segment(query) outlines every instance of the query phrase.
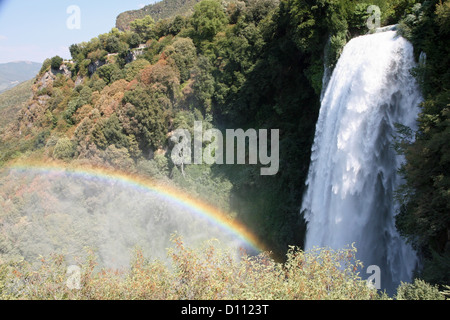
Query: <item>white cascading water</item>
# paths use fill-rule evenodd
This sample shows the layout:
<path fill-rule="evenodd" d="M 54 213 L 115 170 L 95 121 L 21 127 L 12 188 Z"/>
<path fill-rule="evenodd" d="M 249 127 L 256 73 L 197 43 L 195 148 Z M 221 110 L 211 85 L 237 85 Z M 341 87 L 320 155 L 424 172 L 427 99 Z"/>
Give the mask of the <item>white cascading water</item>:
<path fill-rule="evenodd" d="M 395 217 L 398 207 L 394 199 L 394 192 L 401 181 L 397 171 L 404 159 L 397 155 L 392 145 L 396 122 L 415 129 L 421 96 L 418 86 L 410 71 L 415 65 L 412 45 L 393 31 L 386 31 L 352 39 L 345 47 L 323 95 L 312 153 L 306 192 L 304 196 L 302 208 L 307 224 L 305 250 L 315 247 L 346 248 L 354 243 L 358 251 L 356 257 L 364 263 L 364 269 L 373 264 L 380 268 L 381 288 L 391 293 L 402 281 L 410 281 L 417 262 L 416 253 L 402 240 L 395 227 Z M 361 276 L 367 273 L 362 270 Z"/>

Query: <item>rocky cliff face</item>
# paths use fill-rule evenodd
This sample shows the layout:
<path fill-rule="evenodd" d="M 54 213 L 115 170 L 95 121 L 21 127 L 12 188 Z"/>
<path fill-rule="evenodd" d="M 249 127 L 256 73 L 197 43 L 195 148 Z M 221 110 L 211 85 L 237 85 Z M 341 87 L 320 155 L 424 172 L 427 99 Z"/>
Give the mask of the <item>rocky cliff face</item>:
<path fill-rule="evenodd" d="M 66 78 L 71 78 L 72 74 L 67 65 L 64 64 L 57 70 L 51 68 L 42 75 L 43 76 L 37 77 L 36 86 L 37 84 L 37 90 L 42 90 L 48 87 L 56 78 L 58 74 L 63 74 Z"/>
<path fill-rule="evenodd" d="M 95 61 L 90 64 L 89 63 L 88 69 L 89 75 L 91 75 L 95 73 L 97 69 L 106 64 L 106 62 L 104 61 L 99 60 Z"/>
<path fill-rule="evenodd" d="M 73 83 L 71 79 L 72 73 L 67 65 L 63 64 L 58 70 L 50 68 L 46 71 L 37 75 L 31 88 L 33 93 L 32 96 L 18 112 L 16 118 L 4 131 L 1 138 L 5 141 L 30 135 L 34 135 L 35 131 L 41 128 L 48 127 L 52 120 L 51 113 L 48 109 L 52 106 L 48 103 L 51 99 L 52 92 L 59 75 L 62 75 L 65 80 Z"/>

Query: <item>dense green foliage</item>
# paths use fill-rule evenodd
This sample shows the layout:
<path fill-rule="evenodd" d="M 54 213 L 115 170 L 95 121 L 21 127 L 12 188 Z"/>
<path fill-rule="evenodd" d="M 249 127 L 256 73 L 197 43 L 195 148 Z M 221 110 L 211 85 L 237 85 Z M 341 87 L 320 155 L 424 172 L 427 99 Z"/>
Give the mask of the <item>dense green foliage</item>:
<path fill-rule="evenodd" d="M 429 282 L 450 285 L 450 134 L 449 108 L 450 104 L 450 27 L 450 1 L 428 1 L 422 4 L 417 4 L 401 23 L 401 32 L 413 42 L 418 57 L 422 52 L 426 54 L 426 60 L 414 71 L 421 83 L 424 99 L 419 120 L 419 130 L 415 135 L 415 142 L 411 142 L 411 134 L 404 134 L 401 146 L 402 152 L 406 155 L 407 162 L 401 172 L 407 181 L 399 191 L 399 197 L 403 204 L 403 208 L 397 219 L 397 225 L 400 231 L 409 239 L 422 255 L 424 259 L 424 267 L 422 273 L 422 277 Z"/>
<path fill-rule="evenodd" d="M 228 21 L 228 19 L 224 12 L 222 7 L 220 3 L 214 0 L 204 0 L 197 4 L 194 8 L 194 12 L 192 18 L 192 25 L 198 37 L 203 40 L 212 40 L 215 35 L 224 28 Z"/>
<path fill-rule="evenodd" d="M 32 96 L 32 92 L 31 88 L 34 80 L 28 80 L 18 85 L 11 89 L 0 94 L 0 131 L 6 126 L 12 122 L 13 122 L 18 112 L 23 106 Z"/>
<path fill-rule="evenodd" d="M 409 284 L 410 283 L 403 283 L 398 287 L 396 297 L 394 297 L 398 300 L 444 300 L 445 298 L 442 292 L 440 292 L 437 286 L 433 286 L 420 279 L 415 279 L 413 283 Z"/>
<path fill-rule="evenodd" d="M 85 254 L 77 259 L 76 272 L 69 272 L 62 255 L 41 256 L 35 266 L 25 261 L 0 264 L 0 299 L 13 300 L 21 299 L 36 300 L 56 299 L 61 300 L 243 300 L 384 300 L 390 299 L 387 295 L 372 288 L 358 274 L 357 269 L 361 266 L 361 262 L 354 259 L 356 251 L 354 248 L 338 250 L 321 249 L 305 252 L 295 246 L 289 247 L 285 263 L 276 262 L 264 253 L 254 256 L 249 256 L 243 253 L 237 258 L 235 253 L 221 246 L 215 241 L 210 241 L 195 249 L 188 247 L 180 237 L 172 237 L 173 246 L 168 251 L 169 262 L 165 263 L 157 259 L 151 260 L 144 256 L 139 247 L 134 250 L 129 268 L 115 270 L 98 267 L 95 252 L 87 248 Z M 395 299 L 402 300 L 443 300 L 449 295 L 449 291 L 441 291 L 421 280 L 417 280 L 411 284 L 403 283 L 399 286 Z"/>
<path fill-rule="evenodd" d="M 169 179 L 182 188 L 229 212 L 231 217 L 242 221 L 267 244 L 279 261 L 285 261 L 289 245 L 303 246 L 305 223 L 299 211 L 310 160 L 310 152 L 320 105 L 324 67 L 333 68 L 346 42 L 352 37 L 367 33 L 368 6 L 374 4 L 381 9 L 381 25 L 401 22 L 401 33 L 413 42 L 418 56 L 423 50 L 427 55 L 427 61 L 415 70 L 425 96 L 419 131 L 414 144 L 404 137 L 398 148 L 406 155 L 407 163 L 402 170 L 406 183 L 397 193 L 404 206 L 396 221 L 400 231 L 411 240 L 423 255 L 425 263 L 422 277 L 429 282 L 444 284 L 449 281 L 449 150 L 448 110 L 449 58 L 449 2 L 404 0 L 387 1 L 325 0 L 255 0 L 232 1 L 205 0 L 199 3 L 195 1 L 181 1 L 193 11 L 183 16 L 178 12 L 165 19 L 141 11 L 118 16 L 118 27 L 87 42 L 71 45 L 72 62 L 64 64 L 64 74 L 50 68 L 63 62 L 47 59 L 33 87 L 33 96 L 27 107 L 21 110 L 17 120 L 1 135 L 0 164 L 14 159 L 82 161 L 95 165 L 110 166 L 160 179 Z M 229 166 L 211 165 L 177 167 L 170 159 L 171 135 L 174 130 L 183 127 L 192 131 L 194 120 L 202 120 L 205 128 L 275 128 L 280 129 L 280 170 L 276 176 L 260 176 L 258 166 L 250 165 Z M 180 1 L 163 1 L 155 5 L 173 5 L 181 8 Z M 204 297 L 200 292 L 192 297 Z"/>
<path fill-rule="evenodd" d="M 59 69 L 61 66 L 63 62 L 63 60 L 60 56 L 56 56 L 51 59 L 51 64 L 50 64 L 52 69 L 56 70 L 60 70 Z"/>

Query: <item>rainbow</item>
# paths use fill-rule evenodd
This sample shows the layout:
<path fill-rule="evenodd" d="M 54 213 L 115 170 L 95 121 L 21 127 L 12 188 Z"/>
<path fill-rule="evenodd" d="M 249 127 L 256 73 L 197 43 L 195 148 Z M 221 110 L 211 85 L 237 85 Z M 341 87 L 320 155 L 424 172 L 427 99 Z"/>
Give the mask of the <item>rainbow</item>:
<path fill-rule="evenodd" d="M 142 176 L 122 171 L 98 166 L 84 165 L 70 165 L 53 161 L 44 163 L 40 162 L 20 162 L 9 165 L 4 168 L 23 172 L 32 171 L 41 174 L 66 174 L 87 179 L 98 179 L 109 183 L 118 182 L 124 186 L 151 192 L 164 199 L 174 204 L 185 208 L 199 217 L 207 220 L 221 229 L 243 241 L 253 249 L 259 252 L 267 251 L 265 246 L 245 225 L 234 219 L 232 219 L 224 212 L 200 200 L 195 198 L 191 195 L 165 183 L 157 182 Z"/>

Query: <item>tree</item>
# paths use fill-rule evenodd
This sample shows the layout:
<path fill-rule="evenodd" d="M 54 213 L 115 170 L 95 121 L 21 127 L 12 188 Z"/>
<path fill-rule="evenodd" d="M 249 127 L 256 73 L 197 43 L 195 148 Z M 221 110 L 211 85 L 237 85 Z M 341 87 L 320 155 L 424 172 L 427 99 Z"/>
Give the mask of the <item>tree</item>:
<path fill-rule="evenodd" d="M 123 133 L 123 129 L 116 114 L 113 114 L 106 122 L 103 129 L 103 133 L 109 145 L 114 145 L 118 148 L 122 147 L 127 148 L 129 143 L 127 136 Z"/>
<path fill-rule="evenodd" d="M 116 53 L 119 51 L 120 47 L 120 39 L 115 36 L 111 36 L 107 38 L 105 45 L 105 49 L 110 53 Z"/>
<path fill-rule="evenodd" d="M 131 49 L 132 48 L 137 48 L 142 41 L 142 40 L 138 33 L 132 32 L 128 39 L 128 43 Z"/>
<path fill-rule="evenodd" d="M 108 84 L 110 84 L 115 81 L 123 78 L 124 77 L 124 73 L 123 72 L 117 64 L 113 63 L 114 64 L 108 64 L 104 65 L 97 69 L 97 72 L 100 77 L 101 78 Z"/>
<path fill-rule="evenodd" d="M 174 35 L 177 35 L 186 25 L 186 18 L 182 17 L 184 16 L 177 15 L 173 20 L 169 28 L 169 32 Z"/>
<path fill-rule="evenodd" d="M 279 4 L 279 0 L 246 0 L 246 6 L 244 10 L 244 14 L 249 21 L 258 22 L 265 18 L 271 10 L 275 9 Z"/>
<path fill-rule="evenodd" d="M 346 1 L 323 0 L 311 5 L 308 1 L 296 0 L 289 1 L 291 7 L 289 12 L 290 18 L 290 22 L 293 32 L 293 38 L 300 50 L 311 53 L 318 52 L 323 53 L 323 46 L 330 35 L 346 34 L 348 28 L 347 21 L 343 5 Z"/>
<path fill-rule="evenodd" d="M 142 70 L 150 65 L 150 64 L 147 60 L 143 59 L 138 59 L 128 64 L 127 63 L 124 69 L 125 75 L 125 79 L 128 81 L 132 81 Z"/>
<path fill-rule="evenodd" d="M 63 58 L 60 57 L 60 56 L 56 56 L 51 59 L 51 68 L 54 70 L 59 70 L 63 62 Z"/>
<path fill-rule="evenodd" d="M 136 139 L 142 151 L 147 152 L 152 148 L 157 149 L 163 144 L 166 138 L 167 129 L 165 115 L 163 111 L 145 88 L 139 86 L 133 90 L 125 92 L 123 100 L 126 107 L 126 114 L 122 115 L 122 117 L 126 117 L 133 120 L 136 124 Z"/>
<path fill-rule="evenodd" d="M 132 170 L 134 167 L 134 162 L 131 158 L 129 153 L 127 149 L 123 147 L 119 147 L 119 148 L 114 145 L 109 145 L 103 154 L 103 159 L 112 165 L 114 166 L 112 167 L 118 168 L 124 170 Z"/>
<path fill-rule="evenodd" d="M 172 45 L 166 48 L 165 52 L 167 56 L 173 59 L 180 73 L 180 79 L 182 83 L 188 80 L 190 76 L 190 72 L 195 62 L 197 57 L 197 53 L 196 48 L 191 38 L 178 38 Z"/>
<path fill-rule="evenodd" d="M 79 55 L 79 54 L 83 54 L 81 45 L 77 44 L 72 44 L 69 48 L 69 50 L 71 54 L 73 60 L 77 60 Z M 84 57 L 83 58 L 84 60 Z"/>
<path fill-rule="evenodd" d="M 228 23 L 228 19 L 221 4 L 216 0 L 203 0 L 197 4 L 194 8 L 194 13 L 192 17 L 192 24 L 198 37 L 202 40 L 211 40 L 219 31 L 223 29 L 226 24 Z"/>
<path fill-rule="evenodd" d="M 92 97 L 92 90 L 90 87 L 81 85 L 77 87 L 78 94 L 74 94 L 72 98 L 68 103 L 66 108 L 63 114 L 64 119 L 71 125 L 75 124 L 75 119 L 72 117 L 77 110 L 83 106 L 86 105 L 90 104 Z"/>
<path fill-rule="evenodd" d="M 155 65 L 146 67 L 141 73 L 141 81 L 150 87 L 157 92 L 161 93 L 168 97 L 172 102 L 177 98 L 179 93 L 180 77 L 178 70 L 170 65 L 164 60 L 159 60 Z"/>
<path fill-rule="evenodd" d="M 51 59 L 45 59 L 43 63 L 39 73 L 41 74 L 47 71 L 48 69 L 51 65 Z"/>
<path fill-rule="evenodd" d="M 204 114 L 211 112 L 212 102 L 212 98 L 214 91 L 215 80 L 211 72 L 213 67 L 211 63 L 207 57 L 201 56 L 198 59 L 196 64 L 192 70 L 192 79 L 194 80 L 193 87 L 194 91 L 194 95 L 196 99 L 200 104 L 203 108 Z"/>
<path fill-rule="evenodd" d="M 73 144 L 71 140 L 66 137 L 62 137 L 64 138 L 60 138 L 55 146 L 53 153 L 53 157 L 57 159 L 67 160 L 73 157 L 75 153 L 75 149 Z"/>
<path fill-rule="evenodd" d="M 143 18 L 134 20 L 130 25 L 131 29 L 139 35 L 142 39 L 146 40 L 150 39 L 154 37 L 154 29 L 155 23 L 153 19 L 150 15 L 148 15 Z"/>
<path fill-rule="evenodd" d="M 108 54 L 108 52 L 104 50 L 98 49 L 97 50 L 89 53 L 87 57 L 90 60 L 95 62 L 98 61 L 105 61 Z"/>

